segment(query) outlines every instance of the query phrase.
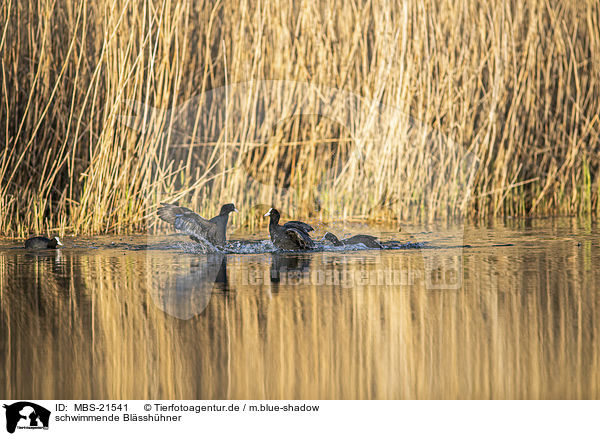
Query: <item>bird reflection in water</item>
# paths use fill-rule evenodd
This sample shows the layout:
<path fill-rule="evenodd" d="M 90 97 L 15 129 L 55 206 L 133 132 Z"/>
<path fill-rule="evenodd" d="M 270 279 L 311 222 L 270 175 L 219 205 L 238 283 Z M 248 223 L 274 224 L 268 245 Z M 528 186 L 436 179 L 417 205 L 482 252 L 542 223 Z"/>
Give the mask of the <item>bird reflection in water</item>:
<path fill-rule="evenodd" d="M 152 296 L 159 308 L 170 315 L 182 319 L 189 319 L 203 312 L 207 306 L 214 291 L 223 292 L 229 291 L 227 275 L 227 256 L 220 253 L 211 253 L 196 263 L 190 264 L 189 271 L 184 274 L 155 274 L 151 288 Z"/>
<path fill-rule="evenodd" d="M 311 259 L 310 256 L 304 253 L 279 253 L 271 253 L 270 280 L 272 284 L 272 291 L 277 293 L 279 284 L 289 284 L 300 283 L 309 272 L 309 268 Z"/>

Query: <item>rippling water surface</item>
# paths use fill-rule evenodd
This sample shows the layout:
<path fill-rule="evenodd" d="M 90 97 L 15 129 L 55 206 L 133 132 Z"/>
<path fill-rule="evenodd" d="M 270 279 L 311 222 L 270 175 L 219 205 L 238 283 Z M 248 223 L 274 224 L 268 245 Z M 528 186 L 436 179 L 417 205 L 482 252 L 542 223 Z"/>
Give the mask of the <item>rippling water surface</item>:
<path fill-rule="evenodd" d="M 425 228 L 410 233 L 376 232 L 391 250 L 327 249 L 309 253 L 278 253 L 261 237 L 237 235 L 224 253 L 207 253 L 181 235 L 116 237 L 64 238 L 65 247 L 58 251 L 29 252 L 21 248 L 22 241 L 0 240 L 0 396 L 6 398 L 58 399 L 265 399 L 345 399 L 600 398 L 600 233 L 596 225 L 567 220 L 524 220 L 506 225 L 464 228 L 464 233 L 432 231 Z"/>

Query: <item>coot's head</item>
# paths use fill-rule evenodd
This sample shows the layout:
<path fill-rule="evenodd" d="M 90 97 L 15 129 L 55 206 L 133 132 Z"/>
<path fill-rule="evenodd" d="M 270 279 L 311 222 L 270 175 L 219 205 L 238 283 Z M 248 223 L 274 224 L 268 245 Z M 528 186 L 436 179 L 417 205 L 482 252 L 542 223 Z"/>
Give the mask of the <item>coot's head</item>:
<path fill-rule="evenodd" d="M 229 203 L 222 206 L 220 213 L 220 215 L 226 215 L 232 212 L 238 212 L 233 203 Z"/>
<path fill-rule="evenodd" d="M 335 245 L 341 244 L 338 238 L 333 234 L 329 232 L 326 232 L 322 239 L 324 239 Z"/>
<path fill-rule="evenodd" d="M 51 248 L 57 248 L 62 246 L 63 245 L 58 236 L 54 236 L 56 237 L 51 238 L 49 242 L 48 243 L 48 247 Z"/>
<path fill-rule="evenodd" d="M 270 209 L 264 216 L 265 217 L 270 217 L 270 221 L 273 223 L 278 223 L 280 218 L 280 214 L 277 209 L 271 208 Z"/>

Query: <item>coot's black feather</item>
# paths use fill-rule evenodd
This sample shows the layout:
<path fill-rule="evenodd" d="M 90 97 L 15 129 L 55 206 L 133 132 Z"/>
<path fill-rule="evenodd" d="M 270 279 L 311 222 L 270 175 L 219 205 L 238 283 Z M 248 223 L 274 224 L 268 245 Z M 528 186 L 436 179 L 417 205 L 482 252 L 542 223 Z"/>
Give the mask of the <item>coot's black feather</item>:
<path fill-rule="evenodd" d="M 284 224 L 283 226 L 289 228 L 298 228 L 306 233 L 308 233 L 314 231 L 314 228 L 308 224 L 300 221 L 292 220 L 294 221 L 289 221 Z"/>

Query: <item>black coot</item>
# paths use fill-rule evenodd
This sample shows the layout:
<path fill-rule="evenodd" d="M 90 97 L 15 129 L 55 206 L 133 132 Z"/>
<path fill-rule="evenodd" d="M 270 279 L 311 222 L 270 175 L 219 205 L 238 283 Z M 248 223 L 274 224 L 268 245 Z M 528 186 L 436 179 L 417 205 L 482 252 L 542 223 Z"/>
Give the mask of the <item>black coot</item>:
<path fill-rule="evenodd" d="M 289 221 L 283 225 L 279 225 L 280 215 L 277 209 L 272 208 L 263 216 L 270 217 L 269 230 L 271 240 L 276 247 L 285 250 L 299 250 L 310 249 L 314 247 L 314 243 L 308 233 L 314 230 L 310 225 L 299 221 Z"/>
<path fill-rule="evenodd" d="M 59 238 L 56 236 L 52 238 L 48 238 L 40 236 L 28 238 L 25 242 L 25 248 L 30 249 L 58 249 L 63 245 Z"/>
<path fill-rule="evenodd" d="M 226 241 L 226 230 L 229 213 L 238 211 L 232 203 L 223 205 L 219 214 L 209 220 L 202 217 L 188 208 L 182 207 L 175 204 L 169 204 L 163 203 L 158 209 L 158 214 L 161 219 L 173 225 L 175 229 L 190 236 L 191 239 L 197 242 L 201 242 L 205 240 L 215 245 L 223 245 Z"/>
<path fill-rule="evenodd" d="M 369 235 L 356 235 L 346 239 L 340 241 L 334 234 L 328 232 L 324 235 L 324 239 L 330 242 L 335 246 L 340 246 L 362 244 L 369 248 L 380 249 L 384 247 L 378 242 L 376 237 Z"/>

